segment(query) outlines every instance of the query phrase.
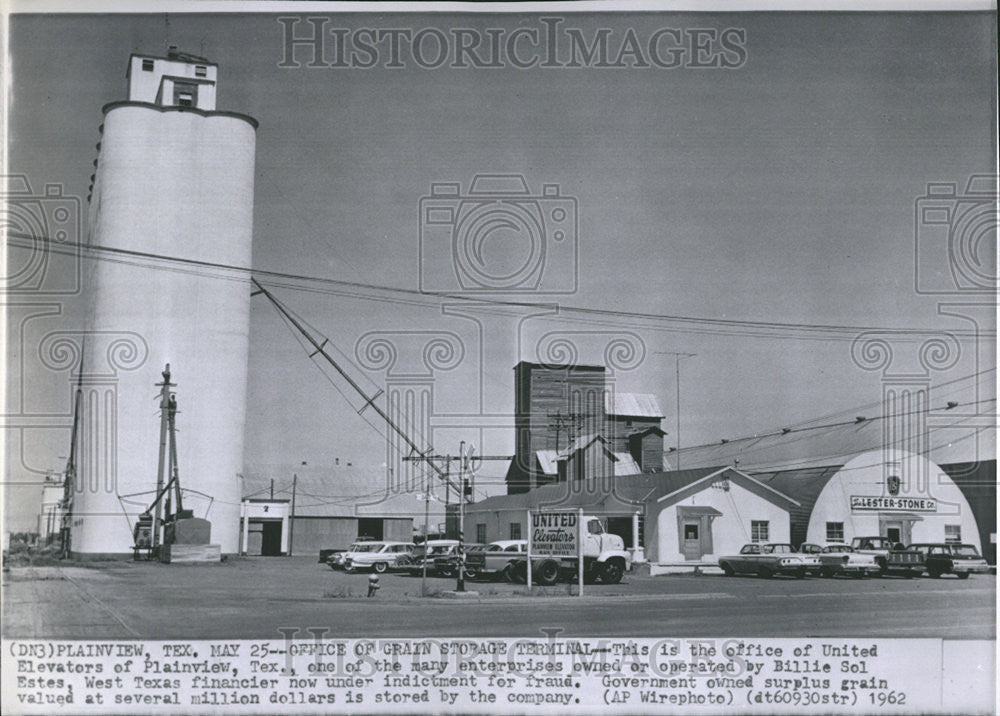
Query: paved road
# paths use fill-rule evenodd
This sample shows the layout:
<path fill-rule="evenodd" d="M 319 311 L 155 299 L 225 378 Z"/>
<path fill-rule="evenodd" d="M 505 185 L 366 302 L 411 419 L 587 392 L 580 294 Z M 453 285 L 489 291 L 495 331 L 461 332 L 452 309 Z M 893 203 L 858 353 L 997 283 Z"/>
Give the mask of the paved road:
<path fill-rule="evenodd" d="M 280 638 L 279 628 L 298 628 L 304 638 L 309 628 L 326 628 L 328 637 L 542 636 L 543 630 L 558 629 L 561 636 L 769 637 L 824 636 L 995 638 L 995 576 L 977 576 L 965 581 L 954 579 L 764 579 L 685 575 L 656 577 L 629 575 L 620 586 L 587 585 L 584 598 L 567 596 L 568 586 L 551 587 L 527 596 L 518 585 L 468 583 L 481 594 L 475 601 L 420 597 L 420 578 L 384 574 L 377 598 L 364 599 L 368 575 L 338 573 L 305 558 L 238 559 L 215 567 L 149 564 L 104 564 L 97 568 L 13 569 L 3 586 L 4 637 L 77 638 Z M 432 593 L 454 588 L 454 580 L 428 579 Z"/>

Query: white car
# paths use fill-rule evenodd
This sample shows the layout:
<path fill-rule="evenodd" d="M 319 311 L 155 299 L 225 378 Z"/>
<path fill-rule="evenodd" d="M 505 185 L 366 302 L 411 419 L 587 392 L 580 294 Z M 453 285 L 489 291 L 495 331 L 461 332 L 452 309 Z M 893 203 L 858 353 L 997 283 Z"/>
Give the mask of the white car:
<path fill-rule="evenodd" d="M 379 573 L 385 572 L 389 568 L 395 566 L 399 559 L 410 552 L 414 547 L 413 543 L 404 542 L 375 541 L 354 544 L 344 557 L 343 562 L 345 571 L 350 572 L 360 569 L 370 569 Z"/>
<path fill-rule="evenodd" d="M 822 547 L 812 544 L 803 544 L 800 549 L 803 553 L 809 553 L 819 558 L 821 563 L 820 574 L 826 577 L 832 577 L 838 574 L 849 574 L 857 578 L 862 578 L 867 575 L 875 575 L 880 573 L 880 567 L 874 555 L 857 551 L 849 545 L 836 543 L 832 543 Z"/>

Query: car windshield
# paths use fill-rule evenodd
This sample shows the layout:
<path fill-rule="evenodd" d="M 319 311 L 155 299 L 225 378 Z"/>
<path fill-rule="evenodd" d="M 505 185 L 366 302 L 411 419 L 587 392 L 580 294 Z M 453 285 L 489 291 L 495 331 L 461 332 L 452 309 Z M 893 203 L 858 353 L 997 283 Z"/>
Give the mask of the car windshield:
<path fill-rule="evenodd" d="M 486 547 L 485 551 L 490 552 L 500 551 L 503 549 L 502 545 L 495 544 L 491 544 Z"/>
<path fill-rule="evenodd" d="M 360 544 L 356 545 L 352 551 L 360 553 L 375 552 L 381 549 L 384 545 L 377 543 L 370 543 L 368 544 Z"/>
<path fill-rule="evenodd" d="M 977 550 L 971 545 L 955 545 L 953 548 L 953 553 L 957 555 L 971 557 L 978 557 L 980 556 Z"/>

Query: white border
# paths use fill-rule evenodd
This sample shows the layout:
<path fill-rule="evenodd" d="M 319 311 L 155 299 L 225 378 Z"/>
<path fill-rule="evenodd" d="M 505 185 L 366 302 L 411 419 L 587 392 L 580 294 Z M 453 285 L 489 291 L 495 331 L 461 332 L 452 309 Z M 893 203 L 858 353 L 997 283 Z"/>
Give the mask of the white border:
<path fill-rule="evenodd" d="M 5 0 L 3 14 L 28 13 L 112 13 L 116 14 L 166 12 L 187 13 L 377 13 L 520 13 L 669 12 L 743 12 L 750 11 L 773 12 L 808 11 L 859 12 L 914 12 L 997 11 L 997 2 L 992 0 L 645 0 L 630 2 L 619 0 L 583 0 L 576 2 L 315 2 L 267 0 L 129 0 L 125 2 L 110 0 Z"/>

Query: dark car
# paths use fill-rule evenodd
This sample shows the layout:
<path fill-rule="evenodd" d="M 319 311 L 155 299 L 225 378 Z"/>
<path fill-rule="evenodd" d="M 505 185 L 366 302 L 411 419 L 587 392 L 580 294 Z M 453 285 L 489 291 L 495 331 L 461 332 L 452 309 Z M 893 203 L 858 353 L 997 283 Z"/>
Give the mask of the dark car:
<path fill-rule="evenodd" d="M 439 557 L 445 556 L 459 545 L 457 540 L 436 540 L 432 539 L 427 541 L 426 545 L 422 543 L 415 546 L 410 552 L 399 559 L 395 565 L 395 569 L 401 570 L 415 576 L 422 573 L 425 561 L 428 573 L 433 573 L 434 567 L 434 560 Z"/>
<path fill-rule="evenodd" d="M 918 543 L 910 545 L 910 549 L 919 551 L 924 555 L 927 573 L 934 578 L 938 578 L 946 574 L 954 574 L 961 579 L 967 579 L 972 573 L 988 573 L 990 569 L 986 561 L 979 553 L 973 545 L 967 544 L 943 543 Z"/>
<path fill-rule="evenodd" d="M 440 556 L 435 556 L 433 560 L 433 571 L 437 576 L 448 577 L 452 577 L 457 576 L 458 572 L 459 558 L 458 547 L 457 545 Z M 473 544 L 465 544 L 464 547 L 466 554 L 466 563 L 465 576 L 470 579 L 475 578 L 478 574 L 473 563 L 471 570 L 468 558 L 471 553 L 475 553 L 484 549 L 487 546 L 478 542 Z"/>

